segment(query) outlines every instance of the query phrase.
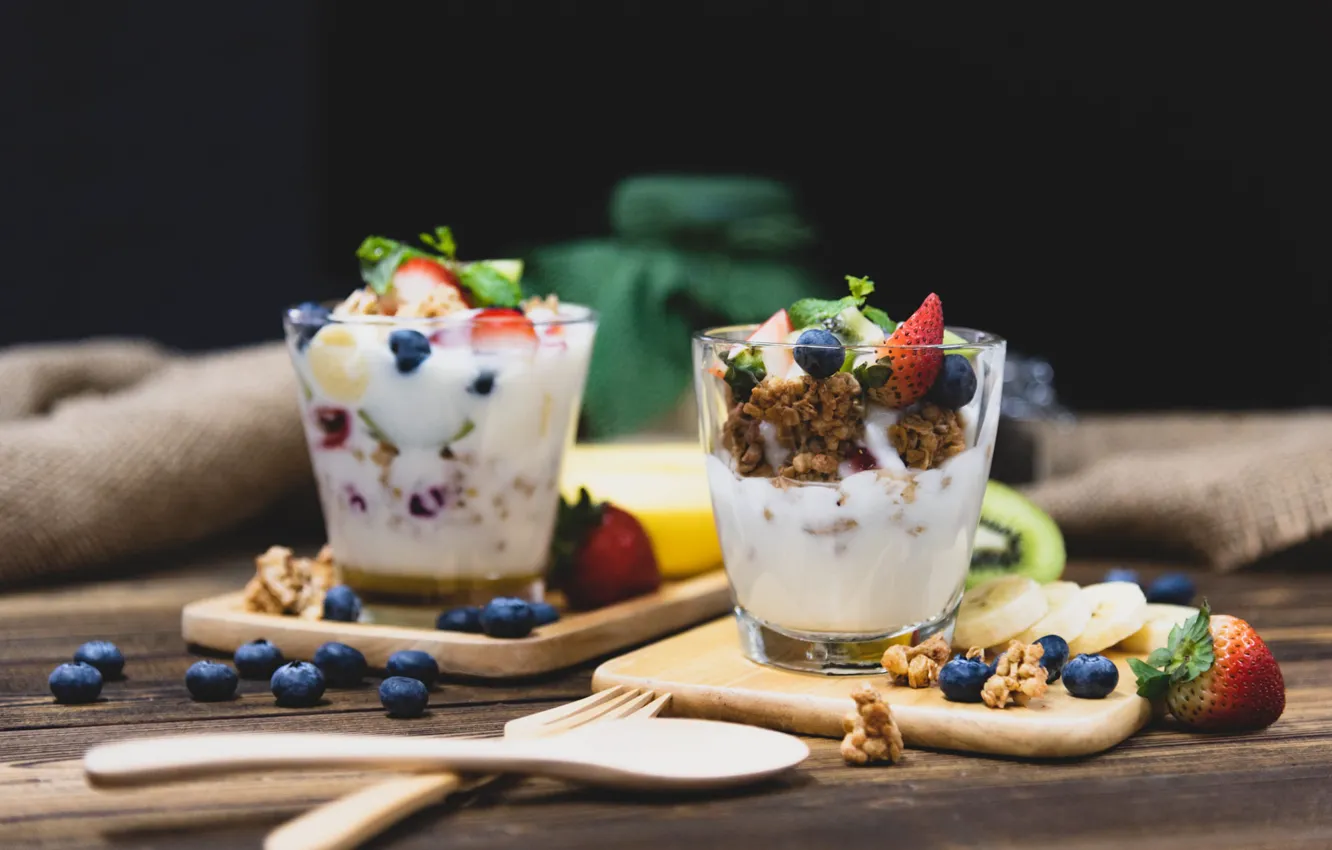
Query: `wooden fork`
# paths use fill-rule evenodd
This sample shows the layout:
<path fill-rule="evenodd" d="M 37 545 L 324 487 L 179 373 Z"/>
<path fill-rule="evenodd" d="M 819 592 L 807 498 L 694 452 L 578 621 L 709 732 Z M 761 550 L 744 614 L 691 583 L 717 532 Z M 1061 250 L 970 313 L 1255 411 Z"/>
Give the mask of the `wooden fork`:
<path fill-rule="evenodd" d="M 402 777 L 379 782 L 315 808 L 273 830 L 265 839 L 264 850 L 351 850 L 415 812 L 443 801 L 455 792 L 473 790 L 494 780 L 498 776 L 464 777 L 450 772 Z M 552 736 L 600 720 L 657 717 L 670 701 L 670 694 L 658 694 L 649 690 L 616 686 L 573 703 L 511 720 L 504 727 L 504 737 L 530 738 Z"/>

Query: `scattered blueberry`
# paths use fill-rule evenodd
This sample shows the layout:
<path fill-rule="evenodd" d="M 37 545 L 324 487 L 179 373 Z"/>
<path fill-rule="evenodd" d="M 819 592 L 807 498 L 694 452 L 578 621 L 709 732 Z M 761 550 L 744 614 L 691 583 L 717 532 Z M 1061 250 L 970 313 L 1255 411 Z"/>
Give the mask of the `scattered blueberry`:
<path fill-rule="evenodd" d="M 422 682 L 427 688 L 435 684 L 440 674 L 438 664 L 432 656 L 425 652 L 417 650 L 402 650 L 391 654 L 385 667 L 390 677 L 408 677 Z"/>
<path fill-rule="evenodd" d="M 417 717 L 423 714 L 428 702 L 428 690 L 426 685 L 414 678 L 402 676 L 393 676 L 384 680 L 379 687 L 379 695 L 382 704 L 391 717 L 406 718 Z"/>
<path fill-rule="evenodd" d="M 277 705 L 284 707 L 307 707 L 316 705 L 321 699 L 325 691 L 325 679 L 319 668 L 310 663 L 302 661 L 293 661 L 280 666 L 274 673 L 270 682 L 271 689 L 276 699 Z"/>
<path fill-rule="evenodd" d="M 323 305 L 313 302 L 305 302 L 296 307 L 292 318 L 297 327 L 297 349 L 304 349 L 310 341 L 328 321 L 332 311 Z"/>
<path fill-rule="evenodd" d="M 538 627 L 556 622 L 560 619 L 560 615 L 557 609 L 549 603 L 545 602 L 535 602 L 530 604 L 534 617 L 534 627 Z"/>
<path fill-rule="evenodd" d="M 121 677 L 125 661 L 122 653 L 112 642 L 96 640 L 84 643 L 74 652 L 73 661 L 84 663 L 97 668 L 105 680 L 111 680 Z"/>
<path fill-rule="evenodd" d="M 530 603 L 518 598 L 508 597 L 499 597 L 490 601 L 481 611 L 481 624 L 483 632 L 490 637 L 501 638 L 521 638 L 529 635 L 536 623 L 536 616 Z"/>
<path fill-rule="evenodd" d="M 209 660 L 201 660 L 192 665 L 187 671 L 185 678 L 186 687 L 195 701 L 213 702 L 231 699 L 235 694 L 239 680 L 238 674 L 227 665 Z"/>
<path fill-rule="evenodd" d="M 359 597 L 347 585 L 336 585 L 326 593 L 323 608 L 323 620 L 349 622 L 356 622 L 360 617 L 362 605 Z"/>
<path fill-rule="evenodd" d="M 1154 603 L 1185 605 L 1190 605 L 1196 594 L 1196 587 L 1192 579 L 1187 575 L 1180 573 L 1169 573 L 1161 576 L 1150 583 L 1146 591 L 1147 602 Z"/>
<path fill-rule="evenodd" d="M 86 663 L 63 663 L 54 669 L 48 678 L 48 685 L 57 702 L 69 704 L 89 703 L 95 701 L 101 693 L 103 682 L 103 676 L 96 668 Z"/>
<path fill-rule="evenodd" d="M 961 408 L 971 401 L 977 389 L 977 380 L 975 372 L 967 358 L 960 354 L 946 354 L 935 382 L 926 394 L 926 399 L 944 408 L 955 409 Z"/>
<path fill-rule="evenodd" d="M 954 658 L 945 664 L 939 673 L 939 685 L 946 700 L 957 702 L 980 702 L 982 688 L 985 682 L 993 673 L 992 666 L 979 659 Z"/>
<path fill-rule="evenodd" d="M 1103 698 L 1115 690 L 1119 680 L 1119 672 L 1114 663 L 1102 655 L 1080 654 L 1067 662 L 1063 671 L 1064 684 L 1069 693 L 1075 697 L 1087 699 L 1098 699 Z"/>
<path fill-rule="evenodd" d="M 246 679 L 269 680 L 277 668 L 283 664 L 285 659 L 280 649 L 265 639 L 259 639 L 239 646 L 234 654 L 233 660 L 240 676 Z"/>
<path fill-rule="evenodd" d="M 837 337 L 827 330 L 819 329 L 805 330 L 797 339 L 793 357 L 801 368 L 813 378 L 820 379 L 829 377 L 840 370 L 845 359 L 845 349 Z"/>
<path fill-rule="evenodd" d="M 333 687 L 346 688 L 360 685 L 367 671 L 367 663 L 363 654 L 358 650 L 348 645 L 338 642 L 328 642 L 318 648 L 313 657 L 313 664 L 319 668 L 328 684 Z"/>
<path fill-rule="evenodd" d="M 406 329 L 392 331 L 389 336 L 389 347 L 395 357 L 397 370 L 401 373 L 405 374 L 413 372 L 430 356 L 431 348 L 428 338 L 418 331 Z"/>
<path fill-rule="evenodd" d="M 481 609 L 476 606 L 461 606 L 442 612 L 437 619 L 436 628 L 440 630 L 475 633 L 481 633 Z"/>
<path fill-rule="evenodd" d="M 482 396 L 489 395 L 493 390 L 496 376 L 494 372 L 489 370 L 482 370 L 473 381 L 468 388 L 468 392 L 472 394 Z"/>
<path fill-rule="evenodd" d="M 1139 583 L 1139 575 L 1136 570 L 1119 568 L 1108 570 L 1104 578 L 1104 582 L 1122 582 Z"/>
<path fill-rule="evenodd" d="M 1057 635 L 1047 635 L 1037 639 L 1036 643 L 1042 645 L 1044 652 L 1041 663 L 1047 671 L 1047 683 L 1052 683 L 1058 680 L 1069 656 L 1069 645 L 1063 638 Z"/>

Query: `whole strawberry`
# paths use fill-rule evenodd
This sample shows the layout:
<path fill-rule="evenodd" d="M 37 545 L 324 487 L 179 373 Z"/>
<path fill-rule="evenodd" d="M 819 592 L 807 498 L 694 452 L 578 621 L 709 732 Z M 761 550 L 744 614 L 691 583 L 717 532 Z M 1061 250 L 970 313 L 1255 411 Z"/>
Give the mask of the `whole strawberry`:
<path fill-rule="evenodd" d="M 583 610 L 597 608 L 654 591 L 661 585 L 661 575 L 651 542 L 639 521 L 629 513 L 609 503 L 594 503 L 584 487 L 578 501 L 571 505 L 562 500 L 553 545 L 553 557 L 550 577 L 552 586 L 562 591 L 571 607 Z"/>
<path fill-rule="evenodd" d="M 941 301 L 936 294 L 931 293 L 916 312 L 898 326 L 877 352 L 879 364 L 888 366 L 891 373 L 880 389 L 876 390 L 876 398 L 894 407 L 907 407 L 922 398 L 935 382 L 943 362 L 943 351 L 937 348 L 919 348 L 913 346 L 939 346 L 943 341 L 944 325 Z"/>
<path fill-rule="evenodd" d="M 1192 730 L 1226 732 L 1262 729 L 1276 721 L 1285 709 L 1285 692 L 1282 672 L 1265 643 L 1246 621 L 1227 615 L 1212 616 L 1205 600 L 1198 614 L 1171 630 L 1167 647 L 1154 650 L 1145 663 L 1133 658 L 1129 662 L 1137 676 L 1139 694 L 1155 701 L 1164 697 L 1165 704 L 1179 722 Z"/>

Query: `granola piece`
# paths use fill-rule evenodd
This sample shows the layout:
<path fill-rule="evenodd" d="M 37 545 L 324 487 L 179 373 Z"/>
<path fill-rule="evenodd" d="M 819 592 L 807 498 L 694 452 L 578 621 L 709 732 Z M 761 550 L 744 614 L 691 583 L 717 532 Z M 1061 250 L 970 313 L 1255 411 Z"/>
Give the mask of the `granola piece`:
<path fill-rule="evenodd" d="M 856 709 L 844 716 L 843 725 L 845 736 L 840 747 L 841 756 L 849 765 L 864 765 L 876 762 L 896 763 L 901 759 L 903 751 L 902 737 L 889 708 L 878 692 L 867 684 L 852 693 Z"/>
<path fill-rule="evenodd" d="M 306 619 L 321 618 L 324 595 L 336 582 L 336 572 L 331 548 L 326 545 L 315 559 L 295 557 L 289 547 L 273 546 L 256 558 L 256 575 L 247 583 L 244 593 L 245 610 L 259 613 L 280 614 L 297 614 Z"/>
<path fill-rule="evenodd" d="M 455 286 L 434 286 L 421 301 L 413 302 L 401 302 L 394 315 L 403 317 L 436 318 L 469 309 L 461 293 Z"/>
<path fill-rule="evenodd" d="M 925 688 L 937 683 L 940 668 L 947 662 L 950 656 L 950 647 L 941 635 L 936 634 L 915 647 L 896 645 L 889 647 L 885 652 L 881 663 L 897 685 L 907 685 L 913 688 Z"/>
<path fill-rule="evenodd" d="M 918 412 L 905 415 L 896 424 L 889 426 L 887 433 L 894 448 L 907 466 L 921 470 L 925 470 L 939 466 L 946 460 L 960 453 L 966 448 L 963 424 L 960 415 L 956 410 L 944 409 L 932 403 L 925 403 Z"/>
<path fill-rule="evenodd" d="M 749 400 L 733 407 L 723 428 L 723 445 L 730 450 L 740 475 L 769 477 L 776 476 L 802 481 L 831 481 L 839 479 L 839 464 L 855 451 L 855 440 L 863 431 L 864 407 L 860 384 L 850 373 L 837 373 L 824 380 L 804 376 L 789 380 L 769 375 L 751 392 Z M 772 423 L 777 444 L 789 452 L 786 463 L 774 471 L 764 457 L 765 440 L 760 424 Z"/>
<path fill-rule="evenodd" d="M 356 290 L 342 302 L 333 309 L 333 316 L 370 315 L 377 315 L 381 313 L 378 295 L 367 287 Z"/>
<path fill-rule="evenodd" d="M 552 293 L 546 296 L 541 296 L 533 295 L 524 300 L 520 304 L 521 310 L 525 313 L 529 313 L 534 310 L 539 309 L 548 310 L 553 313 L 558 313 L 559 309 L 559 300 L 556 294 Z"/>
<path fill-rule="evenodd" d="M 991 708 L 1003 708 L 1010 704 L 1026 706 L 1030 701 L 1044 696 L 1048 688 L 1046 681 L 1047 672 L 1040 662 L 1044 654 L 1044 647 L 1038 643 L 1026 644 L 1014 639 L 1002 654 L 998 656 L 995 672 L 982 686 L 982 701 Z M 969 657 L 978 649 L 968 650 Z"/>

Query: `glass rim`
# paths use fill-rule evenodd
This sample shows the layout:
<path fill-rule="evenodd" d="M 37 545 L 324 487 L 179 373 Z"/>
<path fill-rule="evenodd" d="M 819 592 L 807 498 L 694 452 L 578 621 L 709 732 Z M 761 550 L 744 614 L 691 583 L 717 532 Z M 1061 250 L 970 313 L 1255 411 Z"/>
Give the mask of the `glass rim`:
<path fill-rule="evenodd" d="M 465 327 L 473 323 L 474 314 L 463 315 L 461 311 L 438 317 L 406 317 L 356 314 L 348 316 L 327 315 L 316 319 L 305 314 L 303 307 L 312 302 L 306 302 L 283 309 L 284 325 L 295 328 L 319 327 L 330 324 L 340 324 L 350 326 L 371 326 L 439 327 L 446 326 Z M 527 318 L 536 327 L 557 327 L 596 323 L 599 319 L 598 313 L 592 307 L 566 302 L 560 302 L 560 309 L 570 308 L 574 315 L 559 315 L 549 318 Z M 343 300 L 336 299 L 317 303 L 331 310 Z"/>
<path fill-rule="evenodd" d="M 887 347 L 897 350 L 937 350 L 948 352 L 994 349 L 1006 345 L 1007 339 L 989 332 L 963 326 L 944 326 L 949 330 L 962 336 L 973 335 L 976 339 L 957 342 L 921 345 L 888 344 L 887 339 L 878 343 L 849 344 L 836 346 L 826 345 L 807 345 L 803 347 L 822 349 L 837 349 L 860 351 L 875 351 Z M 692 339 L 697 342 L 729 346 L 742 345 L 746 347 L 795 349 L 798 342 L 755 342 L 740 338 L 729 338 L 721 334 L 730 333 L 749 333 L 761 326 L 757 322 L 716 327 L 694 332 Z"/>

